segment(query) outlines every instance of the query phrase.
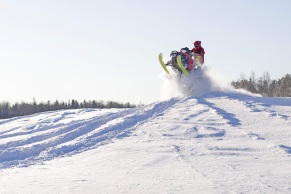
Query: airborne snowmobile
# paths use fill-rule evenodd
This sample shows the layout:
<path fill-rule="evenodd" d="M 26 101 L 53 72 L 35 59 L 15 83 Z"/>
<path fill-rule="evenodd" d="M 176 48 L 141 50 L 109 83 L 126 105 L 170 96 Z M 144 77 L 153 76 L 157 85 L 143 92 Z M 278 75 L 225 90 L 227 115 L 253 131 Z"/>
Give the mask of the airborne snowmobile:
<path fill-rule="evenodd" d="M 189 75 L 189 72 L 197 69 L 196 67 L 198 64 L 194 62 L 193 56 L 189 48 L 185 47 L 180 50 L 180 52 L 176 51 L 177 50 L 172 51 L 170 55 L 171 59 L 166 63 L 164 63 L 163 59 L 163 55 L 161 52 L 159 55 L 159 61 L 165 72 L 169 74 L 169 69 L 168 71 L 167 66 L 170 66 L 175 70 L 181 73 L 182 75 L 182 71 L 185 75 Z"/>

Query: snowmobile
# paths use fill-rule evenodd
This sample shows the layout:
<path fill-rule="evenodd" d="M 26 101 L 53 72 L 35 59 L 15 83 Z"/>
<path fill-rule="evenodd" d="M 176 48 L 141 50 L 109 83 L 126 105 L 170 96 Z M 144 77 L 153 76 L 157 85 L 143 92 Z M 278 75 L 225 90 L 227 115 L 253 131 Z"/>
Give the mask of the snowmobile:
<path fill-rule="evenodd" d="M 168 71 L 167 66 L 171 66 L 175 72 L 176 70 L 182 74 L 182 71 L 185 75 L 189 75 L 189 72 L 195 69 L 194 59 L 192 58 L 193 56 L 189 48 L 185 47 L 180 50 L 180 52 L 176 51 L 177 50 L 172 51 L 170 55 L 171 59 L 166 63 L 164 63 L 163 59 L 163 55 L 161 52 L 159 55 L 159 61 L 165 72 L 169 74 L 169 69 Z"/>

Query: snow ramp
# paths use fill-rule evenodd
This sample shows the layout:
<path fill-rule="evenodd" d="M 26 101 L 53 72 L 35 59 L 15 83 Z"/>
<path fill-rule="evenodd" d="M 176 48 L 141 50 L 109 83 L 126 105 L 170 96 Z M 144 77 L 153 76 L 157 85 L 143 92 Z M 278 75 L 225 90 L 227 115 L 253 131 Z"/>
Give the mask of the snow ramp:
<path fill-rule="evenodd" d="M 265 139 L 258 133 L 263 126 L 265 132 L 267 127 L 285 124 L 286 128 L 290 128 L 290 110 L 283 113 L 277 112 L 276 107 L 290 108 L 291 100 L 289 99 L 264 98 L 254 97 L 242 94 L 225 94 L 216 92 L 200 97 L 188 97 L 181 100 L 173 98 L 169 100 L 155 103 L 144 107 L 124 110 L 120 109 L 88 109 L 57 111 L 41 113 L 28 116 L 13 118 L 0 121 L 0 165 L 2 168 L 13 166 L 24 166 L 48 160 L 57 157 L 61 157 L 75 154 L 98 147 L 111 142 L 116 139 L 125 138 L 130 135 L 141 126 L 150 125 L 149 129 L 154 128 L 157 132 L 161 132 L 163 136 L 188 136 L 195 139 L 212 138 L 223 139 L 226 134 L 238 133 L 238 128 L 240 131 L 239 135 L 251 137 L 257 139 Z M 290 154 L 290 144 L 281 142 L 282 145 L 276 144 Z M 278 129 L 273 134 L 280 134 Z"/>
<path fill-rule="evenodd" d="M 245 193 L 256 192 L 267 193 L 290 192 L 291 165 L 291 98 L 268 98 L 256 97 L 238 93 L 212 92 L 199 97 L 174 98 L 133 109 L 86 109 L 46 112 L 27 116 L 0 120 L 0 171 L 17 167 L 25 167 L 57 161 L 57 166 L 64 160 L 71 160 L 60 169 L 64 175 L 74 169 L 82 169 L 82 173 L 98 170 L 97 176 L 111 176 L 108 182 L 96 182 L 96 177 L 89 180 L 87 185 L 99 185 L 103 192 L 107 192 L 111 184 L 116 184 L 117 190 L 109 190 L 113 193 L 119 192 L 134 193 L 138 192 L 151 193 L 157 191 L 161 193 L 174 193 L 179 191 L 183 193 L 202 192 L 223 192 L 231 190 Z M 86 165 L 86 167 L 75 167 L 79 164 Z M 80 183 L 80 189 L 85 187 Z"/>

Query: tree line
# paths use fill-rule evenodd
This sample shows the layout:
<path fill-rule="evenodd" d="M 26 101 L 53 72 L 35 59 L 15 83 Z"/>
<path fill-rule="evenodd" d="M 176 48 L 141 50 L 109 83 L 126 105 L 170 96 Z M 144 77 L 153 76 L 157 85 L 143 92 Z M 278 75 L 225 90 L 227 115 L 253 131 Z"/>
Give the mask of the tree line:
<path fill-rule="evenodd" d="M 137 105 L 131 104 L 129 102 L 123 103 L 111 101 L 103 102 L 105 101 L 98 101 L 94 100 L 90 101 L 86 101 L 86 100 L 79 102 L 76 100 L 70 100 L 66 102 L 55 100 L 57 101 L 51 102 L 52 101 L 42 102 L 38 103 L 34 98 L 32 102 L 10 103 L 5 101 L 0 103 L 0 119 L 4 119 L 18 116 L 22 116 L 41 112 L 50 111 L 69 109 L 90 108 L 133 108 L 137 106 Z M 264 72 L 262 76 L 256 79 L 255 73 L 251 72 L 250 78 L 246 78 L 243 74 L 237 81 L 232 81 L 231 84 L 234 88 L 239 89 L 244 89 L 250 92 L 260 94 L 264 97 L 291 97 L 291 75 L 287 74 L 283 77 L 276 80 L 272 80 L 268 72 Z M 143 106 L 141 104 L 138 106 Z"/>
<path fill-rule="evenodd" d="M 241 78 L 236 81 L 232 81 L 231 84 L 234 88 L 239 89 L 244 89 L 250 92 L 255 93 L 261 94 L 264 97 L 291 97 L 291 78 L 290 74 L 286 74 L 285 76 L 281 78 L 276 80 L 272 80 L 269 73 L 268 72 L 264 72 L 262 76 L 258 78 L 256 78 L 255 73 L 251 71 L 251 75 L 248 79 L 243 75 L 241 75 Z"/>
<path fill-rule="evenodd" d="M 123 103 L 112 101 L 106 101 L 108 102 L 94 100 L 88 101 L 85 100 L 81 102 L 79 102 L 76 100 L 70 100 L 67 102 L 61 101 L 61 102 L 57 100 L 53 102 L 49 101 L 45 102 L 40 102 L 38 103 L 34 98 L 32 102 L 11 103 L 6 101 L 2 102 L 0 102 L 0 119 L 13 118 L 11 117 L 22 116 L 41 112 L 50 111 L 69 109 L 91 108 L 101 108 L 99 109 L 108 108 L 133 108 L 137 106 L 138 105 L 130 104 L 129 102 Z"/>

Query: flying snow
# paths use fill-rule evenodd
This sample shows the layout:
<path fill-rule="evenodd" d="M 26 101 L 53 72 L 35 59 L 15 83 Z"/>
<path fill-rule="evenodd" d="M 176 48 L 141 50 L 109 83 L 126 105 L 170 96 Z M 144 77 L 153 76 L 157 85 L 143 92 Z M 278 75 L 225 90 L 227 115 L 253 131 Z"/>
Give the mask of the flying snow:
<path fill-rule="evenodd" d="M 164 73 L 159 76 L 163 81 L 163 85 L 161 95 L 161 100 L 164 100 L 175 97 L 181 97 L 181 98 L 189 96 L 201 96 L 207 93 L 212 92 L 233 92 L 235 91 L 233 87 L 225 81 L 224 81 L 222 77 L 218 75 L 215 71 L 208 67 L 204 67 L 200 70 L 197 70 L 192 72 L 187 76 L 183 74 L 181 75 L 172 71 L 171 74 L 166 74 Z"/>
<path fill-rule="evenodd" d="M 183 74 L 177 73 L 172 70 L 170 74 L 162 73 L 159 77 L 163 80 L 163 84 L 161 92 L 161 100 L 166 100 L 172 98 L 179 97 L 177 98 L 182 98 L 190 96 L 194 96 L 198 97 L 211 92 L 237 93 L 246 94 L 253 96 L 261 96 L 257 94 L 252 94 L 244 90 L 239 90 L 235 89 L 220 75 L 210 67 L 203 67 L 199 70 L 193 71 L 187 76 Z"/>

